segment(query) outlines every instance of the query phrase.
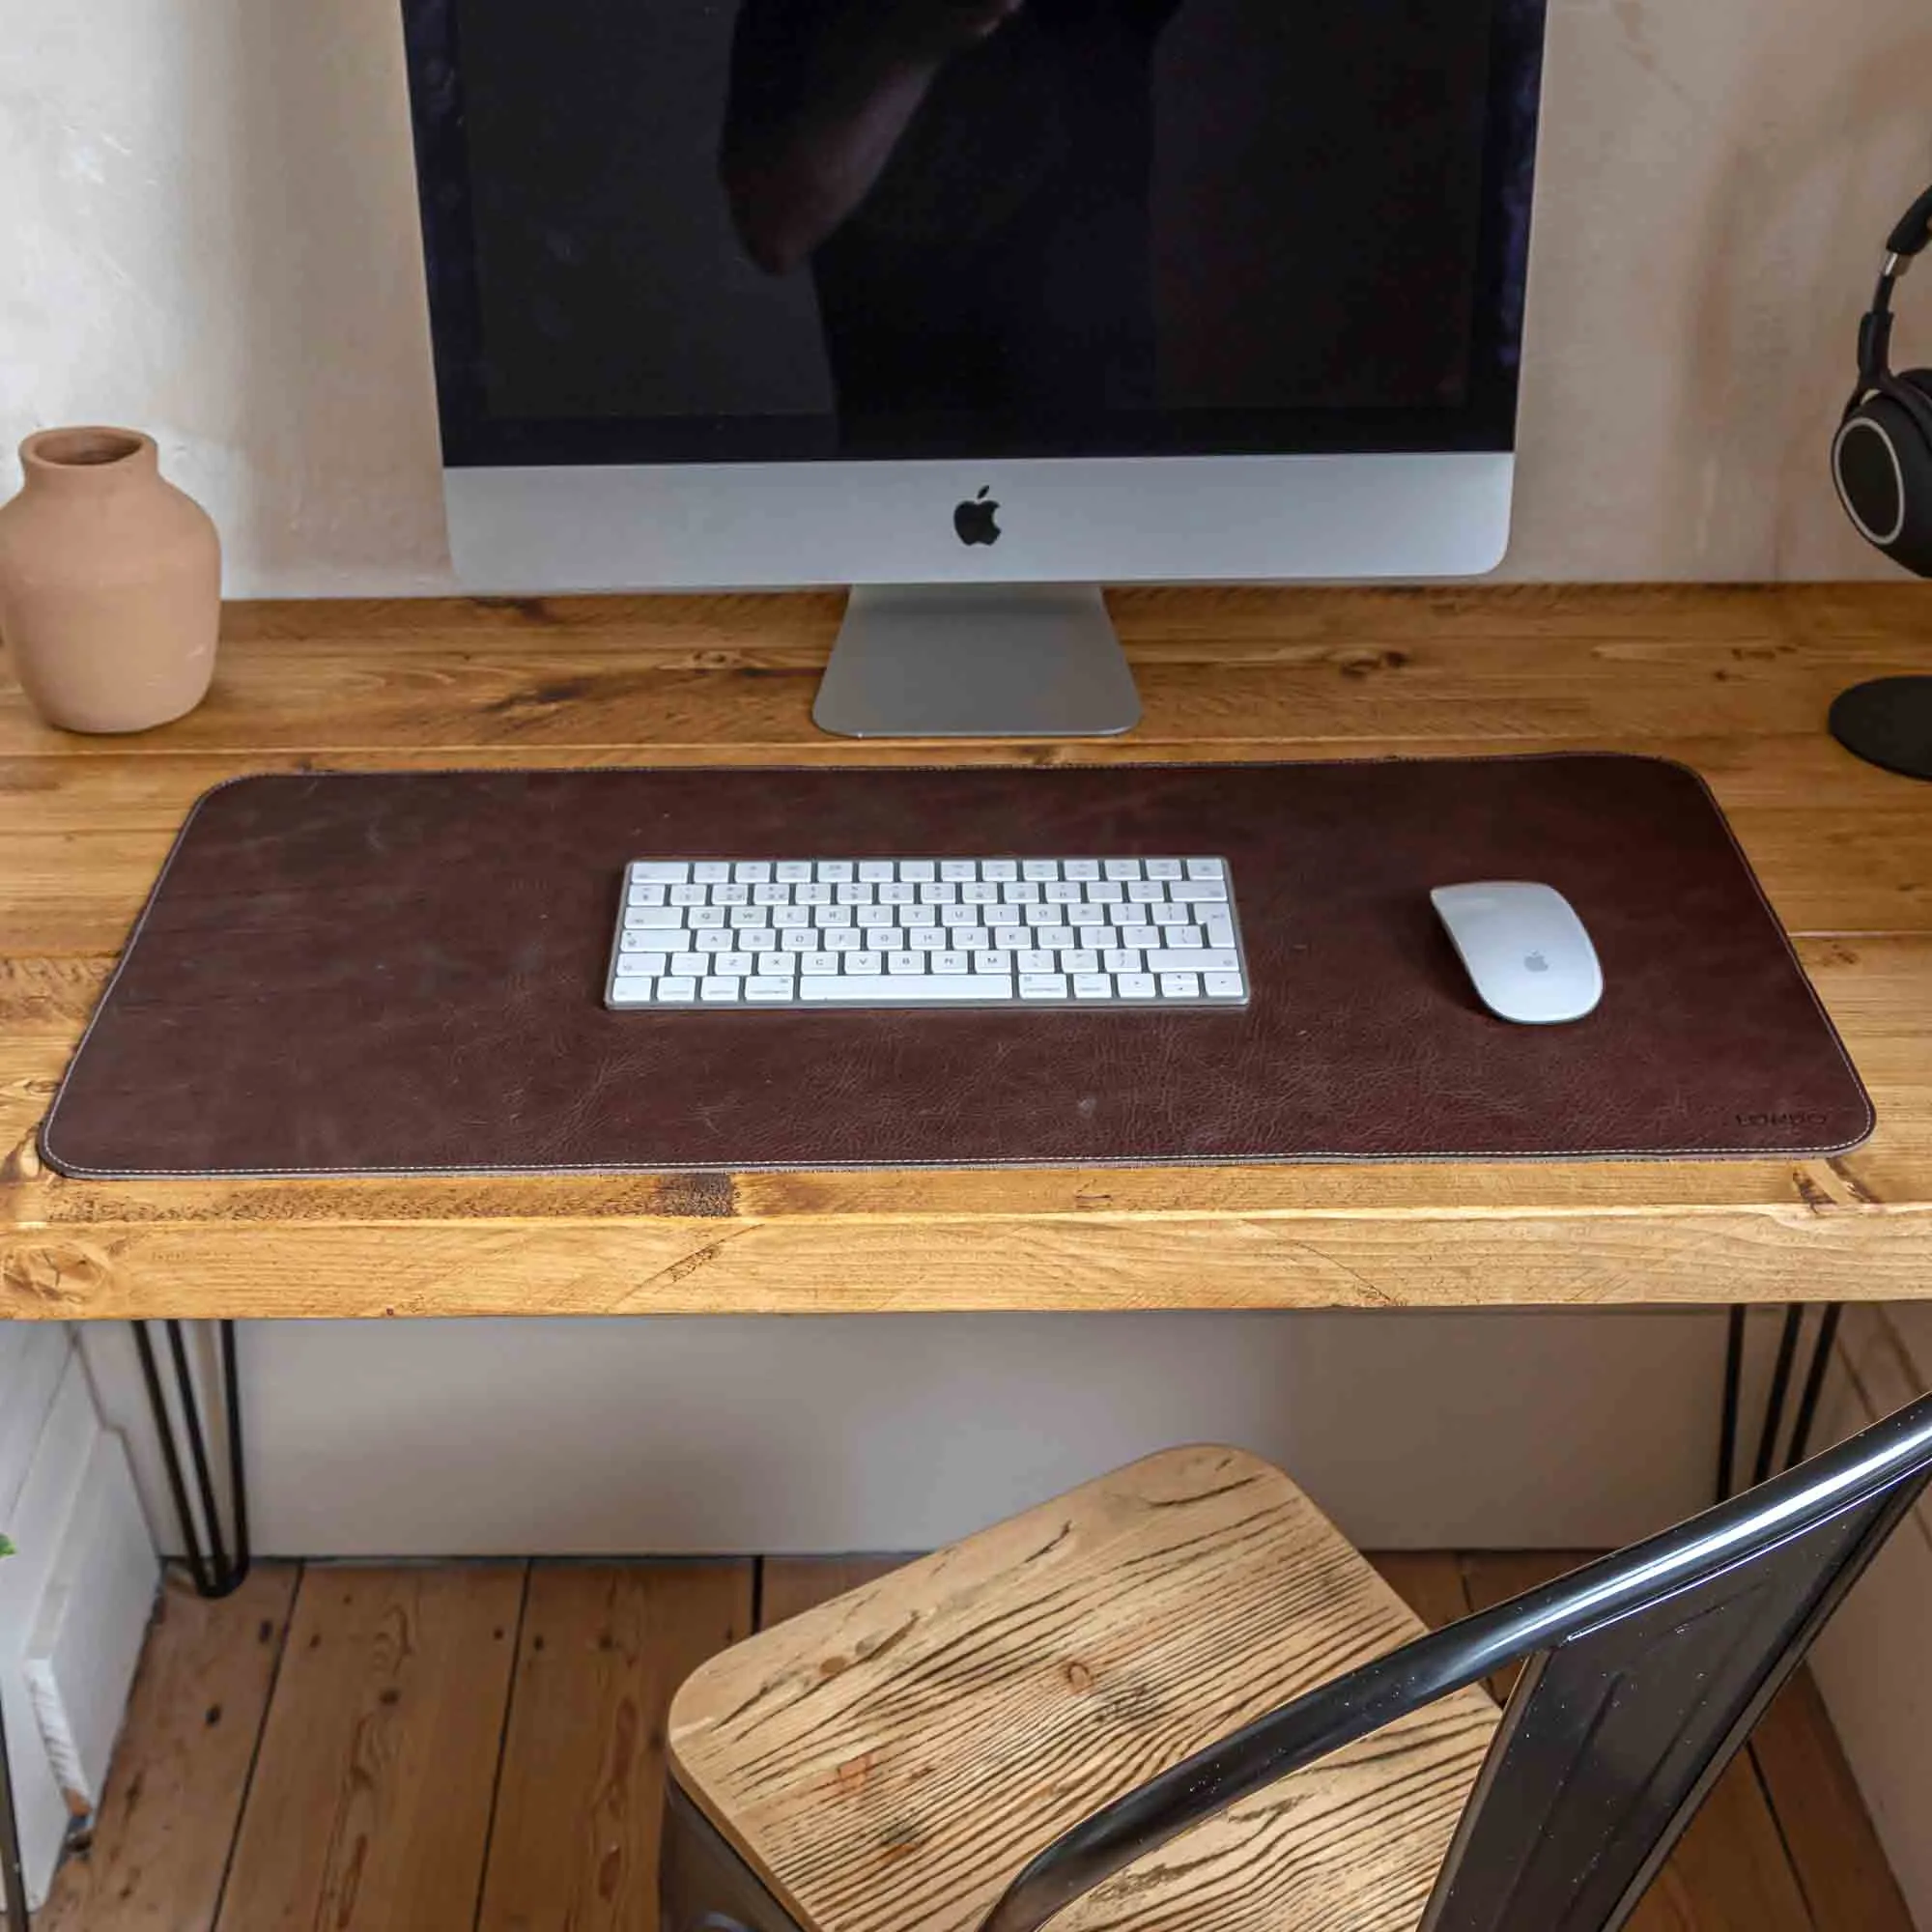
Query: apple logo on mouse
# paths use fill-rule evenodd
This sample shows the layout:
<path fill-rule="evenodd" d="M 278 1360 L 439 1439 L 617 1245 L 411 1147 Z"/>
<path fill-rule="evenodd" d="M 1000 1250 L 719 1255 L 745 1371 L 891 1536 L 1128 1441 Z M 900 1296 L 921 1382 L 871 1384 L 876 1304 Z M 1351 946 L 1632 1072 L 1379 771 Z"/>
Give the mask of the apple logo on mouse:
<path fill-rule="evenodd" d="M 991 545 L 998 541 L 1002 533 L 996 521 L 1000 503 L 989 497 L 990 486 L 983 486 L 973 498 L 960 502 L 953 513 L 954 527 L 961 542 L 967 546 Z"/>
<path fill-rule="evenodd" d="M 1544 974 L 1549 970 L 1548 959 L 1542 952 L 1533 952 L 1524 958 L 1525 969 L 1532 974 Z"/>

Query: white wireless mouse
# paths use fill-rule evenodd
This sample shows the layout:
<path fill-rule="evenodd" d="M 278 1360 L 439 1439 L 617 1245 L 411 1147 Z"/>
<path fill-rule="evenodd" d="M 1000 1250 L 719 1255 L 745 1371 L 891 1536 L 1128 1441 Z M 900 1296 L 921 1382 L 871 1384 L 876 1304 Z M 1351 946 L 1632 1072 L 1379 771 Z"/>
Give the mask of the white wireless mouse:
<path fill-rule="evenodd" d="M 1605 989 L 1601 967 L 1587 931 L 1568 899 L 1548 885 L 1522 882 L 1486 882 L 1434 888 L 1431 898 L 1482 1003 L 1500 1019 L 1520 1025 L 1551 1025 L 1579 1020 L 1597 1009 Z"/>

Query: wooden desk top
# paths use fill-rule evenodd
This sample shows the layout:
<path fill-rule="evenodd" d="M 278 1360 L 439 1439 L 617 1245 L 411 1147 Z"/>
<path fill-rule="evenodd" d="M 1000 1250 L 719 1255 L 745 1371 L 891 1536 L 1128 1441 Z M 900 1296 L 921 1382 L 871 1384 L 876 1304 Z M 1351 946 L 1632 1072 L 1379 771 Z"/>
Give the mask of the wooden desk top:
<path fill-rule="evenodd" d="M 1711 780 L 1873 1092 L 1882 1124 L 1865 1150 L 1834 1161 L 1257 1168 L 101 1184 L 62 1180 L 39 1163 L 35 1131 L 119 947 L 189 805 L 211 783 L 249 770 L 546 764 L 906 761 L 930 752 L 830 740 L 811 729 L 809 705 L 840 609 L 831 596 L 234 606 L 213 696 L 187 721 L 133 739 L 71 738 L 39 726 L 11 684 L 0 695 L 0 1317 L 332 1317 L 1728 1301 L 1932 1296 L 1932 789 L 1858 764 L 1822 728 L 1831 696 L 1859 677 L 1932 669 L 1932 588 L 1860 587 L 1132 592 L 1113 601 L 1146 700 L 1146 724 L 1127 739 L 1068 746 L 960 746 L 960 758 L 1120 761 L 1617 749 L 1683 758 Z"/>

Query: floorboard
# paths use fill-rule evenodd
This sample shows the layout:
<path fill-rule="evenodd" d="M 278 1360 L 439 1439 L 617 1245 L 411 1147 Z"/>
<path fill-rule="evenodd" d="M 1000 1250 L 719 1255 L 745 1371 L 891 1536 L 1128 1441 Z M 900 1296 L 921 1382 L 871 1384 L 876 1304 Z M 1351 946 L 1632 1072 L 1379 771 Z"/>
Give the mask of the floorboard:
<path fill-rule="evenodd" d="M 207 1932 L 213 1922 L 298 1587 L 298 1567 L 291 1564 L 257 1565 L 239 1592 L 217 1603 L 203 1602 L 179 1572 L 167 1578 L 152 1625 L 98 1819 L 85 1847 L 59 1869 L 47 1904 L 34 1921 L 38 1932 Z"/>
<path fill-rule="evenodd" d="M 713 1563 L 537 1564 L 530 1577 L 478 1932 L 637 1932 L 655 1925 L 665 1724 L 670 1698 L 685 1677 L 706 1658 L 751 1633 L 753 1564 L 748 1560 Z"/>
<path fill-rule="evenodd" d="M 207 1605 L 172 1582 L 151 1636 L 104 1804 L 87 1847 L 64 1866 L 36 1932 L 653 1932 L 664 1710 L 685 1673 L 758 1621 L 767 1627 L 890 1571 L 903 1556 L 825 1559 L 360 1567 L 262 1565 L 236 1599 Z M 1722 1779 L 1631 1922 L 1634 1932 L 1911 1932 L 1911 1923 L 1815 1688 L 1801 1671 Z M 1563 1572 L 1577 1556 L 1419 1553 L 1376 1557 L 1378 1569 L 1425 1621 L 1438 1626 Z"/>
<path fill-rule="evenodd" d="M 217 1924 L 225 1932 L 472 1932 L 526 1572 L 523 1563 L 438 1567 L 310 1567 L 304 1574 Z"/>

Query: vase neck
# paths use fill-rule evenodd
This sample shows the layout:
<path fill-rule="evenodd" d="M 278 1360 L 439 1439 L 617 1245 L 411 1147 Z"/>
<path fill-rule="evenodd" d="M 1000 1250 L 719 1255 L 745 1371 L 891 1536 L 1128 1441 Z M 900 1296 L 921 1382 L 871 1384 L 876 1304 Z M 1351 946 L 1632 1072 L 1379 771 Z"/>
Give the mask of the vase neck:
<path fill-rule="evenodd" d="M 138 432 L 109 427 L 80 427 L 46 430 L 27 438 L 19 451 L 26 488 L 47 494 L 98 496 L 153 483 L 158 476 L 158 453 L 154 439 Z"/>

